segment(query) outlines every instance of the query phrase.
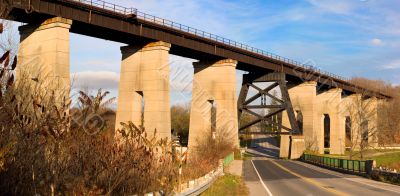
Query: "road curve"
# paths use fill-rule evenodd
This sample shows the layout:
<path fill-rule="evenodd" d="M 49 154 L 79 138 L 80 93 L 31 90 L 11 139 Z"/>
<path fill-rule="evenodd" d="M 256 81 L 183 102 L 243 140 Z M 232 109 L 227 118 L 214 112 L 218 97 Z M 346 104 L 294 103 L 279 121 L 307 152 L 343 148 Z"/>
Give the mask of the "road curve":
<path fill-rule="evenodd" d="M 291 196 L 304 195 L 308 196 L 331 195 L 360 195 L 365 196 L 400 195 L 400 187 L 392 185 L 374 181 L 351 175 L 346 175 L 320 168 L 307 164 L 294 161 L 273 159 L 264 157 L 253 160 L 246 161 L 244 167 L 245 180 L 254 182 L 258 180 L 263 186 L 259 186 L 257 192 L 250 190 L 252 195 L 258 195 L 283 196 L 287 195 Z"/>

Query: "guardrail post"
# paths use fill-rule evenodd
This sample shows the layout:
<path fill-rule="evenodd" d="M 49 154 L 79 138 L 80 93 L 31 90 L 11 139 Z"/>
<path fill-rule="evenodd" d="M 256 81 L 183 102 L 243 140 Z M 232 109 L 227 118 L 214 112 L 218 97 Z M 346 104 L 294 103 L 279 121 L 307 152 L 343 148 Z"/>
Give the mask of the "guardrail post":
<path fill-rule="evenodd" d="M 373 160 L 369 160 L 365 161 L 365 170 L 368 176 L 369 175 L 372 173 L 372 172 L 374 164 L 375 161 Z"/>

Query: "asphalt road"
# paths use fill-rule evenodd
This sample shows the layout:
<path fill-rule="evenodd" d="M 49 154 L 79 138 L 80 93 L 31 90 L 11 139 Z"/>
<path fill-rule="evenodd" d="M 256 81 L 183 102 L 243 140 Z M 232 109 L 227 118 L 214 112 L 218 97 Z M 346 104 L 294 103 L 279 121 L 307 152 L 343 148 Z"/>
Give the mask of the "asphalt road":
<path fill-rule="evenodd" d="M 276 155 L 277 148 L 273 146 L 264 145 L 257 146 L 257 148 L 248 150 L 254 156 L 253 160 L 244 162 L 243 170 L 244 178 L 250 189 L 250 195 L 266 195 L 283 196 L 287 195 L 291 196 L 304 195 L 309 196 L 350 195 L 365 196 L 400 195 L 400 186 L 397 186 L 371 180 L 353 175 L 343 174 L 321 168 L 308 164 L 300 162 L 287 160 L 281 160 L 274 158 Z"/>

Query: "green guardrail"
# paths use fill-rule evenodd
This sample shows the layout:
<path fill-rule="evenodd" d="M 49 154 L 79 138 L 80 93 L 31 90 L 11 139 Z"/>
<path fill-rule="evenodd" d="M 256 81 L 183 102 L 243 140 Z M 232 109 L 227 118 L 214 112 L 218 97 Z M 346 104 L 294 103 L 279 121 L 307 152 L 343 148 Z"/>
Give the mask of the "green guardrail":
<path fill-rule="evenodd" d="M 231 153 L 224 158 L 223 161 L 223 166 L 225 167 L 229 165 L 234 159 L 234 153 L 233 152 Z"/>
<path fill-rule="evenodd" d="M 373 160 L 350 160 L 338 158 L 328 157 L 316 155 L 308 154 L 303 154 L 302 158 L 301 159 L 305 162 L 333 169 L 359 174 L 367 174 L 369 175 L 372 171 L 373 164 Z"/>

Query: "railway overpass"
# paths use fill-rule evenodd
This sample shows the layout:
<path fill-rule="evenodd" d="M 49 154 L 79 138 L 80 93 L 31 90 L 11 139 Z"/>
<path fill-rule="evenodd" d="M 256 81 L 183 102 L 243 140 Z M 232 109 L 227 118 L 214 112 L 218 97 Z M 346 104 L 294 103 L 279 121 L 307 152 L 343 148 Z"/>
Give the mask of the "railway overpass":
<path fill-rule="evenodd" d="M 127 8 L 102 1 L 82 0 L 0 0 L 1 18 L 27 23 L 19 28 L 21 36 L 19 53 L 20 69 L 32 69 L 49 75 L 48 80 L 62 80 L 56 83 L 67 90 L 70 84 L 69 57 L 69 32 L 127 44 L 121 48 L 122 58 L 117 117 L 117 129 L 119 122 L 131 121 L 139 124 L 144 112 L 144 125 L 148 131 L 156 129 L 161 137 L 170 137 L 171 123 L 170 119 L 169 54 L 195 59 L 199 60 L 194 65 L 194 74 L 189 141 L 189 148 L 196 146 L 197 139 L 216 132 L 237 143 L 239 131 L 263 121 L 279 128 L 274 134 L 281 134 L 281 157 L 297 158 L 311 141 L 311 147 L 320 152 L 325 149 L 324 139 L 327 125 L 324 120 L 329 119 L 329 147 L 334 154 L 340 154 L 344 152 L 346 125 L 351 124 L 350 130 L 359 130 L 351 106 L 359 102 L 369 101 L 369 110 L 374 114 L 367 120 L 370 127 L 376 126 L 376 110 L 379 100 L 391 97 L 356 85 L 344 78 L 292 60 L 228 39 L 171 21 L 143 13 L 134 8 Z M 236 69 L 250 72 L 244 76 L 240 97 L 236 100 Z M 256 117 L 254 121 L 245 125 L 239 125 L 239 119 L 243 111 Z M 270 91 L 278 87 L 282 95 L 272 95 Z M 253 109 L 269 109 L 267 114 L 259 114 Z M 279 105 L 272 105 L 266 101 L 266 97 L 277 101 Z M 252 87 L 259 93 L 250 97 L 249 92 Z M 267 87 L 259 87 L 256 83 L 269 83 Z M 40 63 L 31 63 L 40 58 Z M 375 138 L 366 138 L 376 143 Z M 217 110 L 213 117 L 213 109 Z M 280 120 L 270 120 L 274 117 Z"/>

